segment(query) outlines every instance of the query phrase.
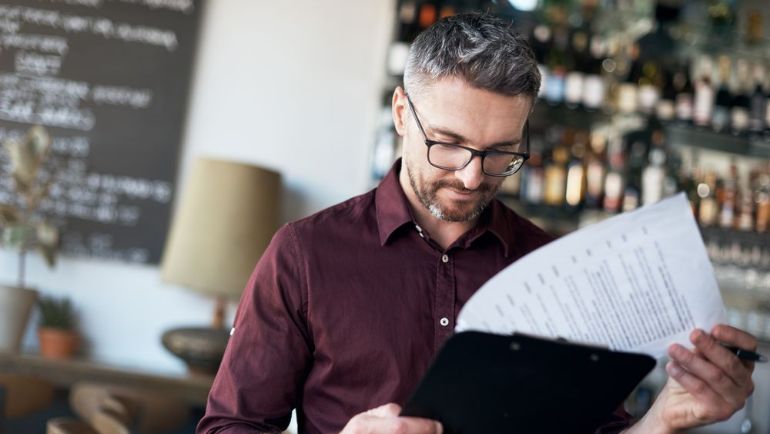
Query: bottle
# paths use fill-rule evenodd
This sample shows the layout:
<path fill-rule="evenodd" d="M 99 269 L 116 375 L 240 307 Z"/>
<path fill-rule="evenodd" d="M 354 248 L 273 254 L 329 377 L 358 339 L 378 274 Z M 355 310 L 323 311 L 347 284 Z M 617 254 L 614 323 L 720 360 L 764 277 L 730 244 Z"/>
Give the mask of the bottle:
<path fill-rule="evenodd" d="M 748 182 L 747 177 L 745 182 L 741 182 L 738 198 L 739 208 L 739 214 L 737 218 L 737 229 L 743 231 L 750 231 L 754 229 L 754 201 L 753 192 Z"/>
<path fill-rule="evenodd" d="M 688 123 L 692 122 L 694 105 L 693 101 L 694 89 L 690 78 L 689 67 L 685 64 L 680 66 L 674 74 L 672 82 L 676 91 L 676 116 L 677 120 L 683 123 Z"/>
<path fill-rule="evenodd" d="M 755 63 L 753 70 L 753 74 L 754 90 L 751 96 L 750 107 L 750 116 L 749 125 L 752 132 L 758 133 L 765 129 L 765 119 L 767 115 L 766 111 L 767 107 L 765 94 L 763 91 L 763 82 L 765 75 L 765 67 L 760 63 Z"/>
<path fill-rule="evenodd" d="M 657 202 L 663 197 L 664 181 L 666 176 L 664 166 L 666 155 L 664 150 L 656 147 L 651 150 L 649 156 L 650 164 L 644 170 L 642 176 L 642 205 L 648 205 Z"/>
<path fill-rule="evenodd" d="M 547 81 L 544 95 L 546 100 L 549 104 L 556 105 L 560 104 L 564 101 L 565 95 L 565 79 L 567 74 L 566 59 L 566 50 L 568 37 L 565 30 L 561 28 L 554 28 L 551 41 L 551 45 L 549 48 L 547 58 L 547 66 L 550 73 Z"/>
<path fill-rule="evenodd" d="M 719 57 L 718 63 L 719 67 L 719 87 L 716 94 L 714 107 L 712 113 L 711 122 L 711 126 L 715 131 L 720 132 L 724 131 L 730 124 L 730 114 L 733 102 L 733 97 L 730 92 L 729 88 L 730 74 L 730 59 L 724 55 Z"/>
<path fill-rule="evenodd" d="M 703 56 L 697 69 L 697 79 L 695 85 L 693 116 L 694 123 L 699 126 L 708 126 L 711 121 L 714 105 L 714 90 L 711 81 L 711 71 L 713 63 L 710 57 Z"/>
<path fill-rule="evenodd" d="M 618 109 L 621 113 L 628 114 L 636 112 L 637 108 L 638 90 L 638 80 L 640 69 L 638 61 L 638 45 L 632 44 L 629 49 L 630 62 L 628 66 L 628 70 L 623 81 L 618 87 L 617 95 L 618 99 L 617 104 Z"/>
<path fill-rule="evenodd" d="M 566 195 L 565 200 L 567 205 L 571 208 L 579 208 L 583 203 L 586 185 L 584 161 L 587 143 L 587 132 L 583 131 L 577 131 L 574 136 L 573 143 L 570 148 L 571 158 L 568 164 L 566 184 Z"/>
<path fill-rule="evenodd" d="M 598 131 L 593 131 L 590 136 L 590 149 L 586 156 L 586 182 L 585 203 L 588 208 L 596 208 L 600 207 L 602 203 L 606 169 L 605 163 L 606 159 L 604 155 L 606 146 L 606 137 Z"/>
<path fill-rule="evenodd" d="M 566 179 L 567 172 L 566 167 L 568 156 L 568 150 L 564 146 L 560 145 L 552 149 L 550 161 L 546 160 L 544 171 L 545 182 L 544 191 L 544 203 L 553 206 L 561 206 L 564 202 L 565 197 Z"/>
<path fill-rule="evenodd" d="M 649 114 L 653 113 L 661 93 L 661 84 L 660 69 L 656 62 L 652 60 L 648 60 L 643 63 L 641 71 L 641 75 L 638 82 L 638 108 L 642 113 Z"/>
<path fill-rule="evenodd" d="M 770 228 L 770 164 L 764 172 L 759 174 L 756 180 L 756 205 L 757 209 L 756 216 L 756 230 L 759 232 L 767 232 Z"/>
<path fill-rule="evenodd" d="M 719 226 L 723 228 L 731 228 L 735 226 L 735 218 L 737 202 L 737 186 L 738 180 L 737 167 L 734 158 L 730 166 L 729 175 L 724 184 L 724 195 L 721 206 L 719 221 Z"/>
<path fill-rule="evenodd" d="M 624 191 L 623 204 L 622 208 L 624 212 L 630 211 L 636 209 L 640 205 L 642 185 L 642 176 L 643 170 L 647 162 L 648 147 L 644 140 L 642 132 L 632 133 L 627 136 L 631 144 L 630 145 L 628 151 L 626 183 Z"/>
<path fill-rule="evenodd" d="M 587 51 L 588 45 L 588 34 L 582 29 L 577 29 L 572 33 L 571 40 L 571 48 L 568 52 L 568 71 L 565 78 L 565 102 L 571 109 L 579 106 L 582 101 L 584 92 L 585 71 L 588 57 Z"/>
<path fill-rule="evenodd" d="M 739 135 L 743 134 L 748 131 L 749 127 L 751 104 L 749 64 L 743 59 L 739 59 L 736 65 L 736 90 L 732 105 L 731 118 L 731 129 L 734 135 Z"/>
<path fill-rule="evenodd" d="M 675 116 L 675 106 L 676 92 L 673 81 L 674 74 L 669 71 L 664 71 L 661 76 L 664 83 L 660 99 L 658 101 L 655 108 L 655 115 L 662 121 L 672 121 Z"/>
<path fill-rule="evenodd" d="M 587 74 L 585 78 L 583 98 L 582 100 L 583 106 L 590 110 L 600 109 L 604 103 L 606 98 L 606 87 L 605 80 L 602 76 L 602 65 L 604 61 L 606 52 L 606 45 L 602 37 L 598 33 L 591 36 L 589 48 L 590 55 L 587 64 Z"/>
<path fill-rule="evenodd" d="M 437 21 L 438 17 L 438 11 L 435 3 L 431 2 L 427 2 L 420 5 L 418 18 L 419 30 L 421 31 L 429 27 Z"/>
<path fill-rule="evenodd" d="M 716 174 L 712 171 L 708 171 L 702 181 L 697 184 L 697 191 L 699 198 L 699 217 L 698 219 L 702 226 L 707 227 L 715 225 L 718 215 L 718 205 L 716 197 L 716 183 L 717 179 Z"/>
<path fill-rule="evenodd" d="M 532 150 L 528 163 L 523 167 L 526 169 L 522 175 L 520 190 L 520 196 L 522 196 L 525 202 L 533 204 L 540 204 L 543 199 L 543 181 L 542 154 L 537 150 Z"/>
<path fill-rule="evenodd" d="M 604 181 L 604 186 L 603 209 L 608 212 L 616 212 L 620 210 L 622 203 L 625 186 L 624 178 L 622 173 L 624 166 L 624 158 L 622 144 L 622 140 L 616 137 L 614 137 L 609 140 L 608 150 L 609 160 L 609 169 Z"/>
<path fill-rule="evenodd" d="M 530 37 L 531 45 L 536 60 L 538 64 L 538 68 L 541 76 L 541 83 L 538 95 L 539 98 L 543 98 L 548 84 L 550 71 L 546 63 L 546 53 L 548 52 L 551 41 L 551 28 L 545 24 L 539 24 L 534 27 Z"/>

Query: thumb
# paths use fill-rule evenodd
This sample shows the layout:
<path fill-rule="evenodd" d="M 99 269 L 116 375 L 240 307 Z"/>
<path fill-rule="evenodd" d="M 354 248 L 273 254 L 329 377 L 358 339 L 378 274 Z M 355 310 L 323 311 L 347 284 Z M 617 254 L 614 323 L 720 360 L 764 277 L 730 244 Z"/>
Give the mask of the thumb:
<path fill-rule="evenodd" d="M 401 411 L 401 407 L 397 404 L 393 403 L 388 403 L 383 405 L 367 411 L 366 413 L 370 415 L 381 417 L 398 417 Z"/>

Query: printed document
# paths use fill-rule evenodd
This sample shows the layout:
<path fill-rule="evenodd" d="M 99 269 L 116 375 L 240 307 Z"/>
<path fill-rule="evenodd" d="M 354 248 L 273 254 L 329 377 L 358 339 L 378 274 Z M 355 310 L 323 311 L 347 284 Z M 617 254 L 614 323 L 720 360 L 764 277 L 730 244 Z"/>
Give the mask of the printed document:
<path fill-rule="evenodd" d="M 664 356 L 668 345 L 675 342 L 690 348 L 689 335 L 695 327 L 708 331 L 716 324 L 725 322 L 725 310 L 710 261 L 686 196 L 681 194 L 581 229 L 526 255 L 493 277 L 468 301 L 459 314 L 457 331 L 473 330 L 501 334 L 522 333 L 608 347 L 613 350 L 646 353 L 657 358 Z"/>

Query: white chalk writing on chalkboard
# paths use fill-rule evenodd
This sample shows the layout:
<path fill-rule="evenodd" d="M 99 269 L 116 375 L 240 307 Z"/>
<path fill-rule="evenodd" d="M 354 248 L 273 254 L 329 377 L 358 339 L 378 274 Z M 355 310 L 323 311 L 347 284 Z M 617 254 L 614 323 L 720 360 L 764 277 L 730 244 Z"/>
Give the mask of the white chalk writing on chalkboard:
<path fill-rule="evenodd" d="M 63 230 L 63 249 L 65 253 L 138 262 L 159 261 L 173 197 L 178 145 L 180 140 L 199 16 L 201 0 L 3 0 L 0 10 L 0 141 L 23 135 L 31 124 L 40 124 L 48 128 L 53 140 L 51 166 L 43 169 L 41 176 L 54 176 L 50 198 L 41 203 L 41 210 L 59 223 Z M 8 176 L 0 176 L 0 202 L 11 200 L 12 182 Z M 8 169 L 7 157 L 0 152 L 0 172 Z"/>

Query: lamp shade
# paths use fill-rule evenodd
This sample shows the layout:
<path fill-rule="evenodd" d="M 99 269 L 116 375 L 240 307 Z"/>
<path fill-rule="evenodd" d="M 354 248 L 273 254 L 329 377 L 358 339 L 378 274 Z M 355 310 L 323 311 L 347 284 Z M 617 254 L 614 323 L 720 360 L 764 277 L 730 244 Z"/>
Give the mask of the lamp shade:
<path fill-rule="evenodd" d="M 235 299 L 239 297 L 256 263 L 268 244 L 277 227 L 280 204 L 281 186 L 280 175 L 273 171 L 251 165 L 200 157 L 194 162 L 189 179 L 183 191 L 172 222 L 161 265 L 161 277 L 163 281 L 179 285 L 214 296 Z"/>

